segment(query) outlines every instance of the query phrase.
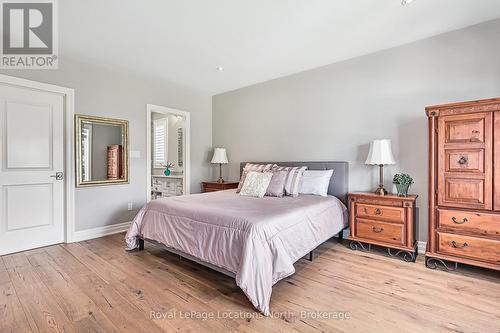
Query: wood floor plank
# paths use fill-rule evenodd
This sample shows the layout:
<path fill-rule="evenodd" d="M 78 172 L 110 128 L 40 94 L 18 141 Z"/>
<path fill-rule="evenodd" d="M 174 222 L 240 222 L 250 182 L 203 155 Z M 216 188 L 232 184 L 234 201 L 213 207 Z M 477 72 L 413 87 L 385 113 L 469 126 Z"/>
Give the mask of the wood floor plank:
<path fill-rule="evenodd" d="M 2 259 L 0 256 L 0 324 L 0 332 L 10 332 L 14 333 L 21 332 L 32 332 L 28 321 L 13 285 L 10 280 Z"/>
<path fill-rule="evenodd" d="M 73 272 L 71 277 L 73 281 L 98 307 L 102 312 L 120 332 L 162 332 L 161 328 L 157 325 L 143 312 L 122 296 L 114 287 L 103 280 L 93 272 L 86 267 L 61 246 L 47 248 L 47 253 L 51 256 L 58 265 L 68 272 Z"/>
<path fill-rule="evenodd" d="M 71 332 L 76 331 L 75 327 L 60 308 L 50 292 L 36 274 L 24 253 L 19 253 L 3 257 L 5 265 L 23 308 L 32 330 L 40 332 Z"/>
<path fill-rule="evenodd" d="M 52 258 L 45 252 L 39 252 L 33 255 L 27 254 L 28 260 L 43 283 L 48 287 L 54 298 L 68 318 L 73 321 L 79 321 L 89 316 L 89 313 L 96 312 L 96 306 L 74 283 L 69 275 L 64 272 L 61 268 L 57 266 Z"/>

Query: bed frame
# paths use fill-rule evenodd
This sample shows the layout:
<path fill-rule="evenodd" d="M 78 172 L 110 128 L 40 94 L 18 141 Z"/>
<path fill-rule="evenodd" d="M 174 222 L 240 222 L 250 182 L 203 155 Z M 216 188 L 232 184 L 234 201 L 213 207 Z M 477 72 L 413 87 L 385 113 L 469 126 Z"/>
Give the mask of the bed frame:
<path fill-rule="evenodd" d="M 328 189 L 328 194 L 332 195 L 340 199 L 343 203 L 347 205 L 348 184 L 349 176 L 349 166 L 348 162 L 338 161 L 327 161 L 323 162 L 244 162 L 240 163 L 240 176 L 246 163 L 261 164 L 277 164 L 281 166 L 307 166 L 308 170 L 334 170 Z M 168 251 L 186 259 L 190 260 L 234 278 L 235 274 L 222 268 L 206 262 L 183 252 L 166 246 L 153 240 L 143 238 L 139 238 L 139 245 L 138 250 L 144 250 L 145 240 L 159 245 Z M 339 240 L 343 240 L 343 231 L 349 227 L 347 226 L 337 234 Z M 313 249 L 308 255 L 308 260 L 313 261 Z"/>

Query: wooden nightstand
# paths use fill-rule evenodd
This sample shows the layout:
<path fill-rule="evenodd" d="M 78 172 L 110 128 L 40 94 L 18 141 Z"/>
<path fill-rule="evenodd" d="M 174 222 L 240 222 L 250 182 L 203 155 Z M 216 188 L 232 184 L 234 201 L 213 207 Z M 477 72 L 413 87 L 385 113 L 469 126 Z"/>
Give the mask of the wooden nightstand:
<path fill-rule="evenodd" d="M 390 194 L 383 196 L 372 193 L 350 193 L 349 198 L 350 248 L 354 250 L 362 250 L 369 251 L 372 244 L 380 246 L 387 247 L 389 255 L 393 256 L 397 256 L 408 262 L 415 261 L 417 254 L 417 243 L 415 239 L 416 225 L 414 218 L 415 214 L 415 208 L 417 196 L 413 195 L 406 197 L 399 197 L 396 195 Z"/>
<path fill-rule="evenodd" d="M 239 182 L 234 182 L 230 181 L 221 183 L 219 183 L 216 181 L 212 182 L 202 182 L 202 191 L 205 192 L 211 192 L 238 188 L 238 186 Z"/>

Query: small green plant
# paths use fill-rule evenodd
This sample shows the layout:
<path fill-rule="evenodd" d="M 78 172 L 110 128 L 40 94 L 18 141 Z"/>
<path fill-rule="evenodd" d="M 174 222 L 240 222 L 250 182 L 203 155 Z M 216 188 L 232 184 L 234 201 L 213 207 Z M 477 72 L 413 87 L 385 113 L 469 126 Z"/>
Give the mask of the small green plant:
<path fill-rule="evenodd" d="M 410 175 L 406 174 L 402 173 L 404 174 L 395 174 L 393 179 L 393 183 L 397 185 L 409 185 L 413 184 L 413 179 Z"/>
<path fill-rule="evenodd" d="M 398 194 L 398 196 L 405 197 L 408 195 L 408 190 L 410 185 L 413 184 L 413 180 L 411 176 L 407 174 L 395 174 L 393 180 L 393 182 L 396 186 Z"/>

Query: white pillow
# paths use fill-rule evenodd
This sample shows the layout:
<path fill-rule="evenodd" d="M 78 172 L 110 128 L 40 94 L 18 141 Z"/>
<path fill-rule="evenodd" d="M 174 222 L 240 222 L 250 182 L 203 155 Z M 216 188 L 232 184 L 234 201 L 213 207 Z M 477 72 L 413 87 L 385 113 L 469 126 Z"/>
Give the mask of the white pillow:
<path fill-rule="evenodd" d="M 302 194 L 310 194 L 322 196 L 326 197 L 327 196 L 330 180 L 333 174 L 333 170 L 306 170 L 303 174 L 300 186 L 299 193 Z"/>
<path fill-rule="evenodd" d="M 266 192 L 270 182 L 272 178 L 273 172 L 262 172 L 250 171 L 246 176 L 243 185 L 239 194 L 243 196 L 247 196 L 263 198 Z"/>

